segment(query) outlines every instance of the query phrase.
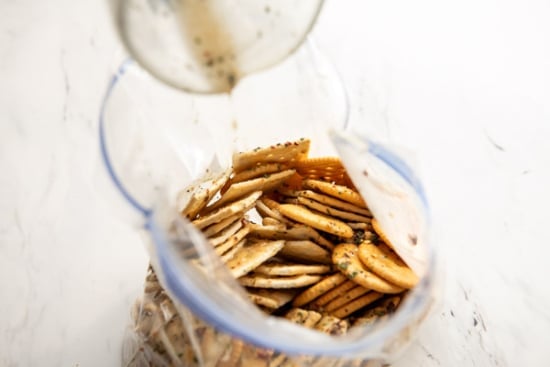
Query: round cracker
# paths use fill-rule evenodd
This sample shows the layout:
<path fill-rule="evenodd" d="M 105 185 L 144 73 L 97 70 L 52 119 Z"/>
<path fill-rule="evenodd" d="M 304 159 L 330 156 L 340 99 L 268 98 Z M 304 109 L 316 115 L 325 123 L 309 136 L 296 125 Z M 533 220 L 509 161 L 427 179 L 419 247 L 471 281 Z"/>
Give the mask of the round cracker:
<path fill-rule="evenodd" d="M 343 220 L 368 223 L 371 219 L 371 218 L 359 214 L 338 209 L 332 207 L 321 203 L 306 197 L 299 197 L 295 200 L 297 204 L 301 204 L 307 207 L 330 216 L 339 218 Z"/>
<path fill-rule="evenodd" d="M 387 246 L 384 243 L 377 246 L 369 242 L 363 242 L 359 247 L 358 254 L 359 258 L 364 265 L 376 274 L 392 283 L 404 288 L 409 289 L 415 286 L 418 282 L 418 278 L 414 272 L 402 261 L 400 257 Z"/>
<path fill-rule="evenodd" d="M 369 289 L 357 285 L 357 286 L 353 288 L 344 294 L 334 299 L 324 306 L 323 309 L 324 311 L 329 312 L 333 311 L 350 302 L 362 296 L 370 291 Z"/>
<path fill-rule="evenodd" d="M 336 198 L 353 204 L 362 208 L 366 208 L 366 204 L 360 194 L 346 186 L 333 184 L 329 182 L 311 179 L 303 180 L 303 186 L 306 188 L 320 191 L 326 194 Z"/>
<path fill-rule="evenodd" d="M 265 203 L 260 200 L 256 202 L 256 209 L 260 215 L 261 216 L 265 218 L 271 218 L 275 219 L 284 224 L 291 224 L 293 223 L 283 216 L 281 214 L 278 210 L 268 207 Z"/>
<path fill-rule="evenodd" d="M 295 192 L 297 197 L 298 196 L 311 199 L 328 206 L 349 212 L 351 212 L 368 217 L 372 217 L 372 213 L 367 209 L 356 206 L 348 202 L 342 201 L 327 195 L 318 193 L 314 191 L 308 190 L 304 190 Z"/>
<path fill-rule="evenodd" d="M 322 295 L 318 298 L 312 303 L 312 307 L 316 308 L 321 308 L 327 304 L 334 299 L 342 295 L 349 290 L 357 286 L 357 284 L 351 280 L 347 280 L 347 281 L 343 283 Z"/>
<path fill-rule="evenodd" d="M 343 318 L 348 316 L 354 312 L 364 307 L 381 298 L 383 294 L 376 292 L 370 292 L 348 303 L 343 306 L 332 312 L 332 315 L 339 318 Z"/>
<path fill-rule="evenodd" d="M 358 254 L 358 248 L 356 245 L 344 243 L 337 246 L 335 248 L 332 255 L 333 262 L 342 273 L 346 275 L 349 279 L 366 288 L 374 290 L 383 293 L 399 293 L 404 289 L 381 278 L 367 269 L 359 259 Z"/>
<path fill-rule="evenodd" d="M 327 216 L 315 213 L 301 206 L 292 204 L 281 204 L 279 207 L 279 211 L 285 216 L 298 222 L 308 225 L 312 227 L 347 239 L 353 237 L 353 230 L 348 225 L 341 221 Z"/>
<path fill-rule="evenodd" d="M 340 273 L 336 273 L 326 277 L 313 286 L 307 289 L 297 296 L 293 301 L 293 306 L 298 307 L 306 304 L 339 285 L 346 281 L 346 277 Z"/>

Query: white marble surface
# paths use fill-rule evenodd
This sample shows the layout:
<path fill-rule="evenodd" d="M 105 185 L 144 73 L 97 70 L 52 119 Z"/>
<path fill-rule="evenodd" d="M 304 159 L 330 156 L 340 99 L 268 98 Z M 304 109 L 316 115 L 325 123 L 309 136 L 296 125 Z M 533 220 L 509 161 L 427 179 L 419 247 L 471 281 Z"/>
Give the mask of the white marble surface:
<path fill-rule="evenodd" d="M 550 358 L 550 278 L 548 217 L 550 172 L 550 2 L 525 0 L 506 1 L 472 0 L 449 3 L 437 1 L 370 1 L 348 3 L 329 1 L 313 34 L 321 47 L 336 64 L 350 88 L 353 121 L 364 121 L 366 131 L 415 151 L 432 206 L 437 238 L 446 268 L 446 286 L 440 309 L 422 330 L 419 338 L 396 366 L 548 366 Z M 104 174 L 98 152 L 97 117 L 103 91 L 121 53 L 109 16 L 109 6 L 103 2 L 0 0 L 0 303 L 0 366 L 119 366 L 120 345 L 131 303 L 141 289 L 147 259 L 135 229 L 113 214 L 95 181 Z"/>

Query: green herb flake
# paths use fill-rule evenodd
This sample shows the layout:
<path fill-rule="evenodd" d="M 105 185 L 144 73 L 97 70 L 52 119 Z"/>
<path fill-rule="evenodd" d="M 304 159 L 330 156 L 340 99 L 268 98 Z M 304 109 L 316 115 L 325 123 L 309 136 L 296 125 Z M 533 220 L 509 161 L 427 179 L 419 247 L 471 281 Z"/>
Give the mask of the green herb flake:
<path fill-rule="evenodd" d="M 338 263 L 338 268 L 342 270 L 346 270 L 349 266 L 349 263 L 340 263 L 339 265 Z"/>

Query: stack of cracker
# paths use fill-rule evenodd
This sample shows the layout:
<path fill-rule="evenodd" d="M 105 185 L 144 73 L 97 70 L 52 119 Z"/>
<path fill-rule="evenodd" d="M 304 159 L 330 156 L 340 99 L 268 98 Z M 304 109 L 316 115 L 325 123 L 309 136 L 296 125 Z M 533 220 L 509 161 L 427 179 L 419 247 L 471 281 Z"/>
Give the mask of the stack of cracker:
<path fill-rule="evenodd" d="M 202 231 L 231 273 L 247 291 L 251 301 L 270 315 L 283 317 L 292 322 L 335 336 L 345 334 L 349 328 L 363 326 L 385 317 L 397 308 L 405 292 L 416 285 L 418 278 L 394 251 L 392 245 L 384 235 L 362 197 L 356 190 L 340 160 L 336 158 L 308 158 L 310 140 L 301 140 L 234 154 L 232 169 L 211 180 L 207 188 L 197 189 L 181 213 Z M 164 357 L 166 365 L 256 366 L 294 366 L 294 362 L 283 355 L 244 344 L 197 321 L 176 335 L 169 328 L 182 323 L 177 312 L 161 312 L 171 302 L 157 283 L 152 289 L 157 293 L 149 296 L 135 317 L 136 326 L 151 350 Z M 374 361 L 330 362 L 313 358 L 299 364 L 315 366 L 373 366 Z M 150 317 L 157 312 L 157 329 L 142 326 L 155 323 L 143 316 L 144 311 Z M 192 350 L 199 351 L 200 359 Z M 150 279 L 155 276 L 151 269 Z M 205 341 L 216 345 L 207 346 Z"/>

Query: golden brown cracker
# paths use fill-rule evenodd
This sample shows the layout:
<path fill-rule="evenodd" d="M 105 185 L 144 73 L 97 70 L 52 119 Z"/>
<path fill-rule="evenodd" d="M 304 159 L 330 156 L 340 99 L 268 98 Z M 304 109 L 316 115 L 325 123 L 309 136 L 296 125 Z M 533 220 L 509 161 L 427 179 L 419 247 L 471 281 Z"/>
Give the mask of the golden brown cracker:
<path fill-rule="evenodd" d="M 280 205 L 278 202 L 268 197 L 263 196 L 260 200 L 263 203 L 267 206 L 272 209 L 278 209 Z"/>
<path fill-rule="evenodd" d="M 233 248 L 237 246 L 242 241 L 246 241 L 245 238 L 250 231 L 250 227 L 246 224 L 245 226 L 228 239 L 227 241 L 214 248 L 214 251 L 220 256 L 225 254 Z"/>
<path fill-rule="evenodd" d="M 323 316 L 319 313 L 313 310 L 308 310 L 307 312 L 307 316 L 305 321 L 302 325 L 306 327 L 310 328 L 316 325 L 322 317 Z"/>
<path fill-rule="evenodd" d="M 190 220 L 194 219 L 198 213 L 202 210 L 215 195 L 225 184 L 228 180 L 230 176 L 231 170 L 227 170 L 216 178 L 210 181 L 210 185 L 205 188 L 199 187 L 196 191 L 191 197 L 185 208 L 181 212 L 181 214 Z"/>
<path fill-rule="evenodd" d="M 348 212 L 356 213 L 365 217 L 372 217 L 372 213 L 368 209 L 357 206 L 345 201 L 339 200 L 333 197 L 313 191 L 309 190 L 304 190 L 295 192 L 298 196 L 314 200 L 325 205 Z"/>
<path fill-rule="evenodd" d="M 283 277 L 276 277 L 259 274 L 249 274 L 238 279 L 240 284 L 247 287 L 262 288 L 273 288 L 280 289 L 304 287 L 318 282 L 323 277 L 319 275 L 299 275 Z"/>
<path fill-rule="evenodd" d="M 332 315 L 324 315 L 318 322 L 315 326 L 315 329 L 321 332 L 331 335 L 342 335 L 346 333 L 350 323 L 346 321 Z"/>
<path fill-rule="evenodd" d="M 298 261 L 302 261 L 311 263 L 330 264 L 332 263 L 330 252 L 311 241 L 303 240 L 301 241 L 286 241 L 284 247 L 279 253 L 279 255 L 292 260 Z"/>
<path fill-rule="evenodd" d="M 214 223 L 217 223 L 235 214 L 239 213 L 243 213 L 253 207 L 257 199 L 261 196 L 262 192 L 260 191 L 256 191 L 243 198 L 228 205 L 217 209 L 211 212 L 204 216 L 197 219 L 192 222 L 198 229 L 202 229 Z"/>
<path fill-rule="evenodd" d="M 270 309 L 277 309 L 283 306 L 291 301 L 297 293 L 297 289 L 283 289 L 279 290 L 273 289 L 248 289 L 247 293 L 250 299 L 256 304 L 261 305 Z"/>
<path fill-rule="evenodd" d="M 234 175 L 231 179 L 231 183 L 235 183 L 245 181 L 262 176 L 267 174 L 271 174 L 277 172 L 283 171 L 288 168 L 284 164 L 278 163 L 269 163 L 253 166 L 245 170 L 239 172 Z"/>
<path fill-rule="evenodd" d="M 237 221 L 243 219 L 243 213 L 237 213 L 237 214 L 230 216 L 219 222 L 209 226 L 202 231 L 205 237 L 212 237 L 222 232 L 223 230 Z"/>
<path fill-rule="evenodd" d="M 347 223 L 352 229 L 357 230 L 368 230 L 372 229 L 372 225 L 371 227 L 370 223 L 360 222 L 347 222 Z"/>
<path fill-rule="evenodd" d="M 304 305 L 310 302 L 325 293 L 341 284 L 347 280 L 347 279 L 343 274 L 339 273 L 334 273 L 336 274 L 329 275 L 323 278 L 321 281 L 305 290 L 301 293 L 294 299 L 292 303 L 294 307 L 299 307 Z"/>
<path fill-rule="evenodd" d="M 280 240 L 278 241 L 269 241 L 261 242 L 245 246 L 238 251 L 234 255 L 226 264 L 232 274 L 236 279 L 250 272 L 276 254 L 277 252 L 281 250 L 284 245 L 284 241 Z"/>
<path fill-rule="evenodd" d="M 269 217 L 267 218 L 272 218 L 284 224 L 292 224 L 292 222 L 286 218 L 278 211 L 269 207 L 263 202 L 259 200 L 259 201 L 256 202 L 256 209 L 260 215 L 264 218 Z"/>
<path fill-rule="evenodd" d="M 228 239 L 240 229 L 241 229 L 244 225 L 242 221 L 235 221 L 235 222 L 223 230 L 218 236 L 214 237 L 212 237 L 208 239 L 212 246 L 217 246 L 228 240 Z"/>
<path fill-rule="evenodd" d="M 297 308 L 293 308 L 287 312 L 284 317 L 288 320 L 294 323 L 299 324 L 303 324 L 307 318 L 308 314 L 308 311 L 304 309 Z"/>
<path fill-rule="evenodd" d="M 366 205 L 363 199 L 359 193 L 346 186 L 341 185 L 337 185 L 329 182 L 317 180 L 309 179 L 303 180 L 303 186 L 309 189 L 321 191 L 321 192 L 341 200 L 351 203 L 362 208 L 366 208 Z"/>
<path fill-rule="evenodd" d="M 369 242 L 363 242 L 359 247 L 358 254 L 359 258 L 363 264 L 373 272 L 382 278 L 387 280 L 392 283 L 403 288 L 409 289 L 415 286 L 418 282 L 418 278 L 414 272 L 402 261 L 400 257 L 387 246 L 384 243 L 377 246 Z"/>
<path fill-rule="evenodd" d="M 344 294 L 334 299 L 327 304 L 323 307 L 323 311 L 330 312 L 335 310 L 355 299 L 361 297 L 371 290 L 365 288 L 361 286 L 356 286 Z"/>
<path fill-rule="evenodd" d="M 358 254 L 358 248 L 356 245 L 343 243 L 335 247 L 332 256 L 333 262 L 339 270 L 351 280 L 366 288 L 375 290 L 382 293 L 400 293 L 404 289 L 381 278 L 367 269 L 359 259 Z"/>
<path fill-rule="evenodd" d="M 297 240 L 309 240 L 314 242 L 321 247 L 327 250 L 331 250 L 335 247 L 332 243 L 323 237 L 315 230 L 309 226 L 301 224 L 295 224 L 288 228 L 283 229 L 273 226 L 261 226 L 252 224 L 252 234 L 262 238 L 273 239 L 283 239 L 292 241 Z"/>
<path fill-rule="evenodd" d="M 309 151 L 310 143 L 310 139 L 301 139 L 294 142 L 288 142 L 283 144 L 279 144 L 268 147 L 259 147 L 251 151 L 237 153 L 233 155 L 233 167 L 234 171 L 239 172 L 254 165 L 270 163 L 282 163 L 289 162 L 305 158 Z"/>
<path fill-rule="evenodd" d="M 226 250 L 226 248 L 220 249 L 220 252 L 225 252 L 220 257 L 223 263 L 227 263 L 230 259 L 232 259 L 237 252 L 247 243 L 247 239 L 243 239 L 232 246 L 227 245 L 226 247 L 229 247 L 229 250 Z"/>
<path fill-rule="evenodd" d="M 328 206 L 311 199 L 304 197 L 298 197 L 296 200 L 298 204 L 300 204 L 324 214 L 328 216 L 335 217 L 348 221 L 352 221 L 368 223 L 372 219 L 369 217 L 350 212 L 348 212 Z"/>
<path fill-rule="evenodd" d="M 311 158 L 307 158 L 299 161 L 293 162 L 293 167 L 295 167 L 299 174 L 308 179 L 321 179 L 326 181 L 348 186 L 353 186 L 353 185 L 346 171 L 339 158 L 335 157 L 315 157 Z"/>
<path fill-rule="evenodd" d="M 312 302 L 311 307 L 318 309 L 322 308 L 328 303 L 334 299 L 345 294 L 348 291 L 353 288 L 357 287 L 356 283 L 350 280 L 348 280 L 322 295 L 314 301 Z"/>
<path fill-rule="evenodd" d="M 262 219 L 262 225 L 267 226 L 276 226 L 282 229 L 283 231 L 286 227 L 282 222 L 274 218 L 270 217 L 265 217 L 263 218 Z"/>
<path fill-rule="evenodd" d="M 331 267 L 327 265 L 296 264 L 296 263 L 268 262 L 261 265 L 255 269 L 256 273 L 269 275 L 280 276 L 286 276 L 304 274 L 324 274 L 330 271 Z"/>
<path fill-rule="evenodd" d="M 284 188 L 292 190 L 298 190 L 302 188 L 303 177 L 300 174 L 296 173 L 293 175 L 284 182 L 279 188 Z"/>
<path fill-rule="evenodd" d="M 291 204 L 282 204 L 279 206 L 279 210 L 284 216 L 299 222 L 308 225 L 312 227 L 347 239 L 353 237 L 353 230 L 348 225 L 341 221 L 324 215 L 315 213 L 304 207 Z"/>
<path fill-rule="evenodd" d="M 393 295 L 395 296 L 388 297 L 381 301 L 380 306 L 385 308 L 388 314 L 389 313 L 393 313 L 397 308 L 402 300 L 403 296 L 404 295 Z"/>
<path fill-rule="evenodd" d="M 332 315 L 336 317 L 343 318 L 348 316 L 354 312 L 368 305 L 377 300 L 383 296 L 383 294 L 373 291 L 368 293 L 344 305 L 332 312 Z"/>
<path fill-rule="evenodd" d="M 285 314 L 285 318 L 294 323 L 310 328 L 317 324 L 320 319 L 323 318 L 321 314 L 315 311 L 311 310 L 307 310 L 299 308 L 293 308 Z"/>
<path fill-rule="evenodd" d="M 294 163 L 294 166 L 302 169 L 306 169 L 312 167 L 323 167 L 329 165 L 334 167 L 338 169 L 345 169 L 342 164 L 341 160 L 337 157 L 332 156 L 328 157 L 309 157 L 300 161 Z"/>
<path fill-rule="evenodd" d="M 286 197 L 295 198 L 299 196 L 299 194 L 304 190 L 297 190 L 289 188 L 288 186 L 283 184 L 284 185 L 282 185 L 276 189 L 276 193 L 282 196 L 282 197 Z"/>
<path fill-rule="evenodd" d="M 219 200 L 212 204 L 208 209 L 215 209 L 226 203 L 231 202 L 248 194 L 255 191 L 261 191 L 265 193 L 279 185 L 285 180 L 294 174 L 295 171 L 291 169 L 271 174 L 267 174 L 263 176 L 245 181 L 231 184 L 225 193 L 221 196 Z"/>

